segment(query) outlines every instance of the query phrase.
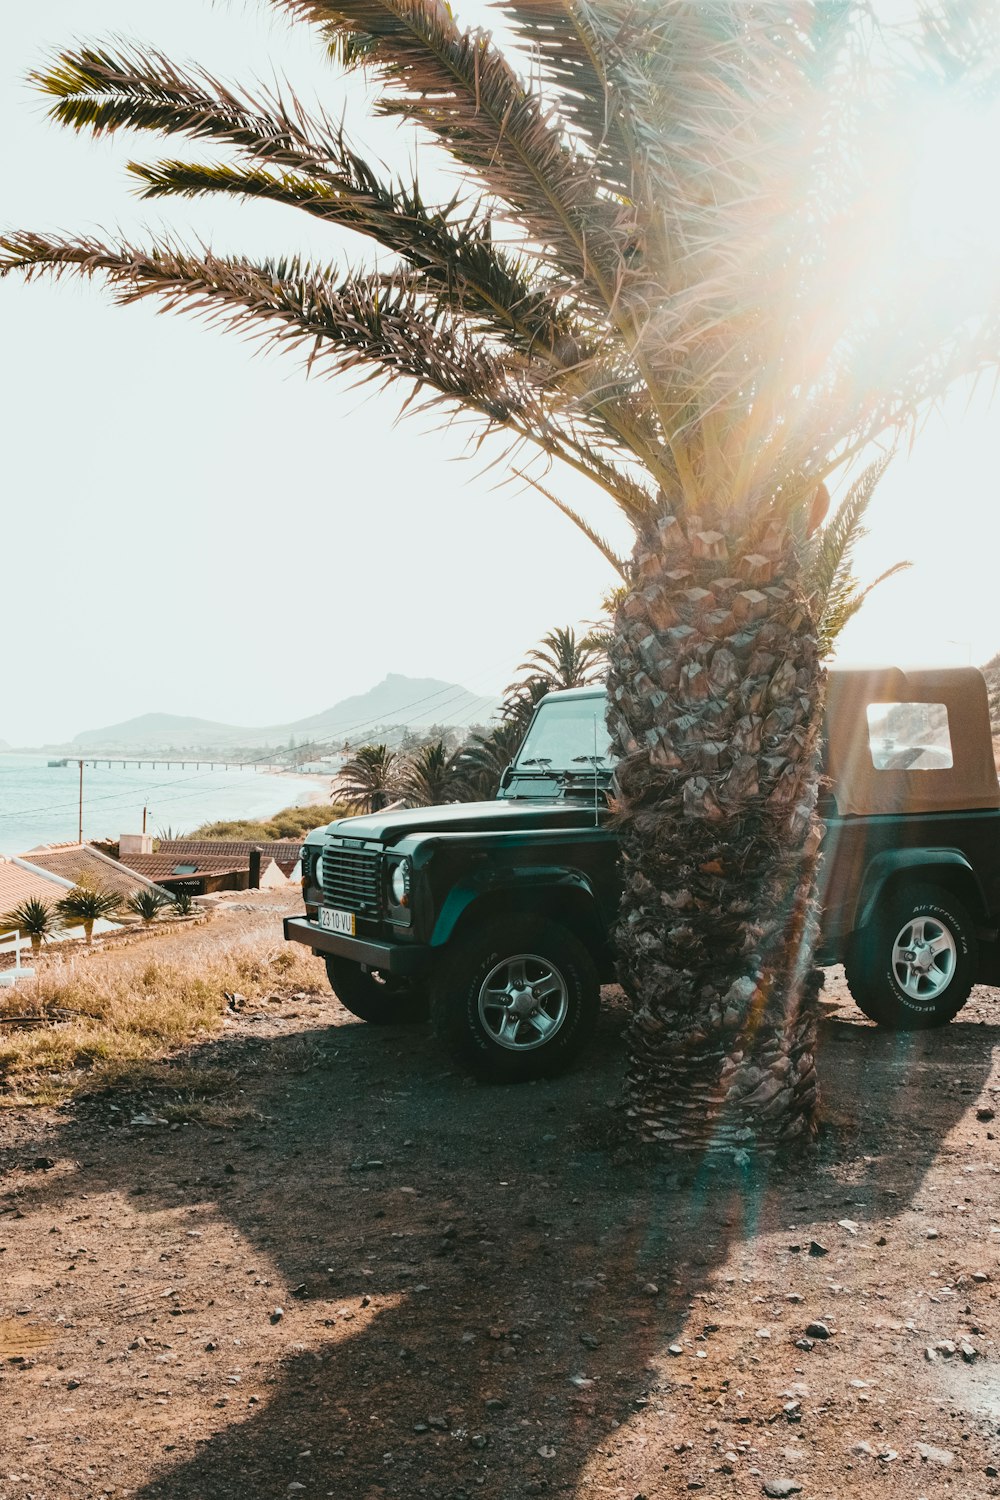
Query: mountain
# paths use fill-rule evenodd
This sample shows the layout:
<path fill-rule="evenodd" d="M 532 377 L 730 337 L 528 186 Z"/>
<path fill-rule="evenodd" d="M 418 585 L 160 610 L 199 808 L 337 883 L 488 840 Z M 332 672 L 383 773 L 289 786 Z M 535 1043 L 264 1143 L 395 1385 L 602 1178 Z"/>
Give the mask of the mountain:
<path fill-rule="evenodd" d="M 361 732 L 365 727 L 391 723 L 464 725 L 489 720 L 499 704 L 497 699 L 478 696 L 455 684 L 435 679 L 414 679 L 398 674 L 388 674 L 385 679 L 367 692 L 344 700 L 318 714 L 281 727 L 284 734 L 326 737 Z"/>
<path fill-rule="evenodd" d="M 286 746 L 293 736 L 297 742 L 312 739 L 336 740 L 349 737 L 356 742 L 382 725 L 395 724 L 417 729 L 437 723 L 458 727 L 489 720 L 497 708 L 499 700 L 474 694 L 457 684 L 435 679 L 416 679 L 393 673 L 364 694 L 344 699 L 317 714 L 292 722 L 260 727 L 237 726 L 186 716 L 151 712 L 117 724 L 82 731 L 73 739 L 73 746 L 86 751 L 170 751 L 263 746 Z"/>

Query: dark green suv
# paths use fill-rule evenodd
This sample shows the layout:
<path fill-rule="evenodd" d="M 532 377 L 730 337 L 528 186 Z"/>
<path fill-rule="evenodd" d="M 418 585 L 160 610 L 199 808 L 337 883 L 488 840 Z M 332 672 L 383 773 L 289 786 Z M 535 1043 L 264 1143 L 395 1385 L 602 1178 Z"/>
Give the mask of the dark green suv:
<path fill-rule="evenodd" d="M 595 1026 L 601 984 L 616 979 L 611 937 L 619 895 L 617 843 L 606 798 L 612 775 L 602 689 L 580 689 L 544 697 L 494 802 L 381 812 L 340 820 L 311 835 L 303 850 L 304 916 L 285 919 L 285 935 L 324 956 L 333 990 L 349 1011 L 374 1024 L 424 1017 L 484 1077 L 515 1080 L 555 1071 L 571 1058 Z M 821 879 L 824 919 L 821 963 L 845 962 L 852 994 L 864 1013 L 885 1025 L 914 1028 L 948 1021 L 964 1003 L 974 982 L 994 978 L 1000 895 L 1000 792 L 994 767 L 985 682 L 974 669 L 913 673 L 833 672 L 828 693 L 824 856 Z"/>

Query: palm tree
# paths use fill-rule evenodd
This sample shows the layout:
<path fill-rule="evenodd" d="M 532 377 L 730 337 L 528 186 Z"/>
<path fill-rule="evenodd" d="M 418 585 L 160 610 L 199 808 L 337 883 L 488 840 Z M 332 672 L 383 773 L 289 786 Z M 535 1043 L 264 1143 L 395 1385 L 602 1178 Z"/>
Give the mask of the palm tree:
<path fill-rule="evenodd" d="M 589 685 L 600 679 L 607 669 L 602 650 L 593 644 L 588 637 L 578 639 L 574 628 L 568 627 L 553 629 L 543 637 L 538 647 L 530 651 L 518 670 L 527 672 L 529 676 L 545 679 L 551 690 L 568 689 Z"/>
<path fill-rule="evenodd" d="M 510 684 L 506 690 L 501 710 L 501 718 L 502 722 L 514 725 L 519 733 L 518 745 L 526 732 L 535 708 L 544 696 L 553 690 L 553 684 L 547 679 L 540 676 L 531 676 L 521 681 Z"/>
<path fill-rule="evenodd" d="M 459 751 L 456 760 L 456 773 L 466 790 L 464 800 L 490 800 L 495 797 L 504 771 L 516 754 L 524 737 L 526 724 L 512 717 L 504 717 L 484 734 L 474 733 Z"/>
<path fill-rule="evenodd" d="M 439 739 L 421 747 L 403 760 L 398 777 L 398 793 L 411 806 L 430 806 L 466 799 L 466 786 L 457 773 L 458 754 L 449 754 L 443 741 Z"/>
<path fill-rule="evenodd" d="M 399 767 L 397 754 L 384 744 L 363 746 L 342 766 L 334 794 L 337 800 L 356 812 L 371 812 L 383 809 L 397 796 Z"/>
<path fill-rule="evenodd" d="M 77 884 L 56 903 L 56 911 L 67 926 L 83 925 L 85 941 L 88 946 L 92 944 L 95 921 L 110 917 L 121 908 L 122 900 L 117 893 L 98 887 L 92 887 Z"/>
<path fill-rule="evenodd" d="M 39 952 L 43 942 L 49 940 L 60 927 L 53 907 L 38 897 L 28 897 L 0 918 L 0 931 L 5 933 L 18 932 L 29 937 L 33 954 Z"/>
<path fill-rule="evenodd" d="M 390 179 L 356 150 L 333 113 L 308 113 L 291 90 L 232 88 L 150 50 L 115 44 L 68 49 L 36 78 L 59 122 L 100 134 L 126 128 L 217 145 L 226 160 L 162 159 L 129 167 L 146 199 L 223 195 L 271 200 L 376 242 L 381 258 L 346 271 L 296 258 L 230 257 L 164 240 L 147 246 L 24 231 L 2 241 L 0 271 L 101 274 L 120 304 L 150 298 L 307 355 L 308 367 L 396 382 L 509 438 L 516 472 L 551 498 L 598 547 L 625 587 L 610 649 L 609 697 L 626 880 L 618 936 L 622 978 L 633 1001 L 626 1113 L 639 1136 L 713 1150 L 807 1138 L 815 1120 L 814 1048 L 820 976 L 815 967 L 816 741 L 823 696 L 820 629 L 826 606 L 806 577 L 828 481 L 880 440 L 889 447 L 954 380 L 996 365 L 1000 317 L 992 256 L 955 265 L 923 255 L 910 230 L 906 194 L 921 166 L 908 150 L 914 120 L 996 87 L 1000 49 L 992 6 L 920 0 L 891 21 L 863 5 L 777 0 L 497 0 L 513 42 L 508 56 L 486 31 L 463 29 L 445 0 L 280 0 L 282 9 L 311 27 L 342 69 L 363 69 L 379 88 L 378 110 L 449 152 L 463 183 L 450 203 L 426 203 L 416 182 Z M 636 543 L 627 561 L 541 477 L 529 454 L 590 478 L 631 524 Z"/>

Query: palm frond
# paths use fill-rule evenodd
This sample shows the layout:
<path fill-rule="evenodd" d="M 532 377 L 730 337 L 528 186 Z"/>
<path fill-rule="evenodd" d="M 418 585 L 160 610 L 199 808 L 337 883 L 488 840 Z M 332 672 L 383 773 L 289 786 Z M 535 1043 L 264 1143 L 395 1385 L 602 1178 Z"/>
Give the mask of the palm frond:
<path fill-rule="evenodd" d="M 104 274 L 118 303 L 125 306 L 156 295 L 168 309 L 188 311 L 212 323 L 258 336 L 270 345 L 288 350 L 308 347 L 310 369 L 323 364 L 337 373 L 362 370 L 361 380 L 404 375 L 448 399 L 476 408 L 494 424 L 515 423 L 541 432 L 546 420 L 531 381 L 512 373 L 490 349 L 462 326 L 425 313 L 420 283 L 404 276 L 357 275 L 338 283 L 332 272 L 297 260 L 252 262 L 191 253 L 167 244 L 145 250 L 86 239 L 57 239 L 26 233 L 0 238 L 0 277 L 16 269 L 27 275 Z"/>
<path fill-rule="evenodd" d="M 812 539 L 803 575 L 803 584 L 808 593 L 822 600 L 850 568 L 854 548 L 865 534 L 863 520 L 878 483 L 890 461 L 891 454 L 887 454 L 866 467 L 851 487 L 832 518 Z"/>
<path fill-rule="evenodd" d="M 326 119 L 311 119 L 291 93 L 283 100 L 269 93 L 257 98 L 247 91 L 229 87 L 201 68 L 182 68 L 159 51 L 120 44 L 116 47 L 85 47 L 58 52 L 48 67 L 29 75 L 42 92 L 56 101 L 49 110 L 52 118 L 76 130 L 88 129 L 96 135 L 129 129 L 190 138 L 226 141 L 260 160 L 278 163 L 296 170 L 310 170 L 336 159 L 336 132 Z"/>
<path fill-rule="evenodd" d="M 559 509 L 567 518 L 571 520 L 602 554 L 623 580 L 627 577 L 627 562 L 615 552 L 610 543 L 595 530 L 582 516 L 529 473 L 519 469 L 513 469 L 514 474 L 529 484 Z"/>
<path fill-rule="evenodd" d="M 543 287 L 535 286 L 525 268 L 493 242 L 488 223 L 473 212 L 456 223 L 452 218 L 457 202 L 433 211 L 422 202 L 419 192 L 384 183 L 340 139 L 338 171 L 311 176 L 250 166 L 244 168 L 167 160 L 151 164 L 129 163 L 129 170 L 141 184 L 144 198 L 217 194 L 266 199 L 288 205 L 371 238 L 403 257 L 456 315 L 499 338 L 535 363 L 548 362 L 557 376 L 558 388 L 589 424 L 599 428 L 604 441 L 653 456 L 656 447 L 648 415 L 632 384 L 605 365 L 586 329 Z"/>
<path fill-rule="evenodd" d="M 802 580 L 805 591 L 811 598 L 818 623 L 817 632 L 822 656 L 828 656 L 844 626 L 860 609 L 872 591 L 885 580 L 910 567 L 910 561 L 898 561 L 864 587 L 859 585 L 853 570 L 853 554 L 858 543 L 867 533 L 863 521 L 878 482 L 891 460 L 891 453 L 887 453 L 866 467 L 852 486 L 828 523 L 805 542 Z"/>
<path fill-rule="evenodd" d="M 861 608 L 873 590 L 890 578 L 912 567 L 912 563 L 906 559 L 894 564 L 861 588 L 852 577 L 836 582 L 824 598 L 822 607 L 818 614 L 817 637 L 821 656 L 825 657 L 831 654 L 837 638 L 847 623 Z"/>
<path fill-rule="evenodd" d="M 628 42 L 628 22 L 614 15 L 614 7 L 592 5 L 586 0 L 502 0 L 501 7 L 521 39 L 536 55 L 546 80 L 554 86 L 556 109 L 571 130 L 585 140 L 604 177 L 621 195 L 633 196 L 637 159 L 633 141 L 626 127 L 627 101 L 621 90 L 614 85 L 612 67 Z"/>
<path fill-rule="evenodd" d="M 419 124 L 433 135 L 498 198 L 509 204 L 531 239 L 549 255 L 550 263 L 575 282 L 577 295 L 594 301 L 606 311 L 616 300 L 616 267 L 629 233 L 622 215 L 607 198 L 595 164 L 570 144 L 541 97 L 526 87 L 486 32 L 462 29 L 443 0 L 276 0 L 282 7 L 320 27 L 325 36 L 343 35 L 387 89 L 376 104 L 379 112 Z"/>

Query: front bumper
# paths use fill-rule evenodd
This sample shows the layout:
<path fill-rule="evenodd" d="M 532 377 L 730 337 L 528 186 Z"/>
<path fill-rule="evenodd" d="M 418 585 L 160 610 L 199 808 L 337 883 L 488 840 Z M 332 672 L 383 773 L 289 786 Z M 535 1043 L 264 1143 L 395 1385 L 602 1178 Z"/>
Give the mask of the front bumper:
<path fill-rule="evenodd" d="M 285 940 L 305 943 L 316 954 L 340 956 L 381 971 L 408 977 L 418 976 L 426 972 L 434 955 L 428 946 L 421 944 L 394 944 L 374 942 L 324 930 L 304 916 L 285 918 L 283 924 Z"/>

